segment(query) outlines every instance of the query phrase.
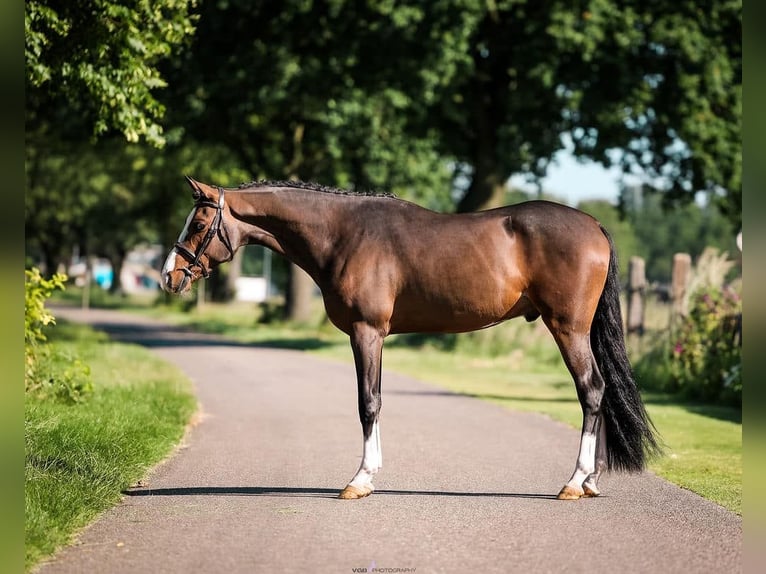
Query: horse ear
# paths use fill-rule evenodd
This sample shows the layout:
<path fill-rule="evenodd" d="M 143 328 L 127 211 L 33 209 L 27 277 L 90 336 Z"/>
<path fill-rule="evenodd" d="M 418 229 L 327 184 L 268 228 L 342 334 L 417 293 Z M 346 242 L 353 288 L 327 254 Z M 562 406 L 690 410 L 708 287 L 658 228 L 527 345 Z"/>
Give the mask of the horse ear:
<path fill-rule="evenodd" d="M 202 193 L 198 183 L 194 179 L 187 175 L 186 174 L 185 179 L 192 189 L 193 193 L 193 197 L 195 201 L 199 199 Z"/>

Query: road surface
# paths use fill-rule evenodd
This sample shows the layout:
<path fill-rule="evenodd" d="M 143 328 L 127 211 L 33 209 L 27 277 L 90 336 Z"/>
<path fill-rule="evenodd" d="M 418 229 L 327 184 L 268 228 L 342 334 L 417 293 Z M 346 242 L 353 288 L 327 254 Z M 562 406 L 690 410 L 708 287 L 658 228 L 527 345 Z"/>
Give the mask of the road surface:
<path fill-rule="evenodd" d="M 601 498 L 557 502 L 554 497 L 573 470 L 580 433 L 540 415 L 513 412 L 480 400 L 456 395 L 400 375 L 384 372 L 381 426 L 384 464 L 372 496 L 354 502 L 334 498 L 359 467 L 361 446 L 353 365 L 319 359 L 300 352 L 248 346 L 168 327 L 160 323 L 111 311 L 59 309 L 56 316 L 91 323 L 120 339 L 145 344 L 164 359 L 176 364 L 192 379 L 202 413 L 177 452 L 148 476 L 143 487 L 130 489 L 121 502 L 79 535 L 78 540 L 41 567 L 40 573 L 271 573 L 434 572 L 713 573 L 742 571 L 742 524 L 739 516 L 648 473 L 603 476 Z"/>

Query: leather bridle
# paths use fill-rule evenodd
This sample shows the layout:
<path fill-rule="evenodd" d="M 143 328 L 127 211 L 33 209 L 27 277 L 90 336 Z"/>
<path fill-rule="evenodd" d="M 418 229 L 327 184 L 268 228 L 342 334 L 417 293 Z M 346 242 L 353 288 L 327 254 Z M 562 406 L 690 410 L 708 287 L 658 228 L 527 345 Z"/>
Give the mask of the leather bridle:
<path fill-rule="evenodd" d="M 189 262 L 189 266 L 177 269 L 184 273 L 184 284 L 193 278 L 192 267 L 198 267 L 204 278 L 209 278 L 210 270 L 202 263 L 201 259 L 214 237 L 218 236 L 220 240 L 229 251 L 229 257 L 221 262 L 231 261 L 235 255 L 223 219 L 224 197 L 224 190 L 218 186 L 219 198 L 217 203 L 203 196 L 196 202 L 194 207 L 195 211 L 203 207 L 213 207 L 216 212 L 205 236 L 194 252 L 185 247 L 180 241 L 175 243 L 175 251 Z"/>

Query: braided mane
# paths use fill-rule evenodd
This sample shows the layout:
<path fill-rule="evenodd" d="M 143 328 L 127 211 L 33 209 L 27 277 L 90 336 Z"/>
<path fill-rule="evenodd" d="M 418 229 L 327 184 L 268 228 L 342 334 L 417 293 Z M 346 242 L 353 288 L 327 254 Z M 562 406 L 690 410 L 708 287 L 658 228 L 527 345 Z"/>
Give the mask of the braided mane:
<path fill-rule="evenodd" d="M 242 190 L 267 187 L 283 187 L 327 193 L 339 195 L 380 197 L 395 198 L 394 194 L 386 192 L 380 192 L 372 190 L 354 191 L 340 189 L 319 184 L 314 182 L 288 181 L 259 180 L 240 184 L 238 189 Z"/>

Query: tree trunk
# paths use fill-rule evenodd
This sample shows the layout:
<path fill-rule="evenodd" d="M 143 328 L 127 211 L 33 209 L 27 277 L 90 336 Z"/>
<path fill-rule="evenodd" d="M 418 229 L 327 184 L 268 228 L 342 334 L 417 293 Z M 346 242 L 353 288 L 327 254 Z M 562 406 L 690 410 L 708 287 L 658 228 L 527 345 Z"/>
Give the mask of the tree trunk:
<path fill-rule="evenodd" d="M 289 267 L 287 287 L 285 295 L 285 307 L 284 316 L 286 320 L 302 323 L 310 322 L 311 316 L 311 303 L 315 285 L 310 276 L 297 265 L 290 263 Z M 292 158 L 285 171 L 289 180 L 301 179 L 301 172 L 304 177 L 308 175 L 303 153 L 304 124 L 300 122 L 295 125 L 293 132 L 293 141 Z"/>
<path fill-rule="evenodd" d="M 487 166 L 487 171 L 477 168 L 475 171 L 474 177 L 468 190 L 457 206 L 457 211 L 462 213 L 490 209 L 504 205 L 504 199 L 506 191 L 505 182 L 505 178 Z"/>
<path fill-rule="evenodd" d="M 315 286 L 314 282 L 308 274 L 295 264 L 290 264 L 287 290 L 286 291 L 285 319 L 295 322 L 302 323 L 308 323 L 311 319 L 312 313 L 311 304 Z"/>
<path fill-rule="evenodd" d="M 472 112 L 475 135 L 472 158 L 473 176 L 471 184 L 466 194 L 460 201 L 457 207 L 457 212 L 470 212 L 495 208 L 504 204 L 505 182 L 508 176 L 498 158 L 498 128 L 502 123 L 501 103 L 507 89 L 504 83 L 498 83 L 494 69 L 496 65 L 491 56 L 486 58 L 476 55 L 475 60 L 477 71 L 474 79 L 476 96 L 473 102 Z M 491 31 L 496 29 L 495 23 L 490 20 L 488 24 Z"/>
<path fill-rule="evenodd" d="M 115 295 L 124 293 L 121 277 L 123 267 L 126 256 L 126 252 L 120 251 L 108 258 L 113 270 L 113 277 L 112 282 L 109 288 L 109 293 Z"/>
<path fill-rule="evenodd" d="M 42 273 L 46 276 L 49 277 L 56 273 L 59 264 L 59 260 L 56 254 L 54 254 L 52 250 L 46 249 L 44 246 L 42 250 L 43 264 L 44 268 Z"/>

